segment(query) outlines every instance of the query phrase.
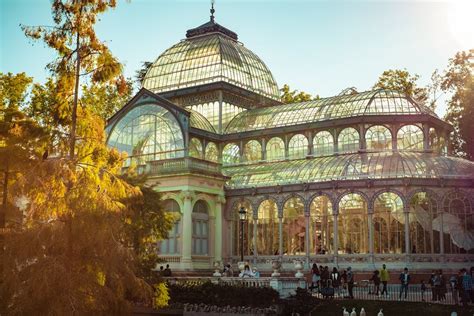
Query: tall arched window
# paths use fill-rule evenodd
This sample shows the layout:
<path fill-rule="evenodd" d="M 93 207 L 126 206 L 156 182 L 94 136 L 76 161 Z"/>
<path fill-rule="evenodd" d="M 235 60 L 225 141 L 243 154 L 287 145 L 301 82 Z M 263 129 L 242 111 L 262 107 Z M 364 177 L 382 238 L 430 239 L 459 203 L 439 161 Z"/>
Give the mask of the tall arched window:
<path fill-rule="evenodd" d="M 290 159 L 305 158 L 308 152 L 308 142 L 307 137 L 301 134 L 296 134 L 290 139 L 288 147 L 288 151 L 289 157 Z"/>
<path fill-rule="evenodd" d="M 310 244 L 310 254 L 327 254 L 333 252 L 334 226 L 334 221 L 332 205 L 330 200 L 327 196 L 324 195 L 314 198 L 310 206 L 310 228 L 309 232 Z"/>
<path fill-rule="evenodd" d="M 171 229 L 168 233 L 168 238 L 164 240 L 160 241 L 160 245 L 159 250 L 160 254 L 166 255 L 179 254 L 180 252 L 180 220 L 181 216 L 179 204 L 175 200 L 169 199 L 164 201 L 163 201 L 162 205 L 165 212 L 173 213 L 175 221 Z"/>
<path fill-rule="evenodd" d="M 365 139 L 366 137 L 366 146 L 368 150 L 378 150 L 376 151 L 391 150 L 392 148 L 392 139 L 390 130 L 386 127 L 381 125 L 377 125 L 369 128 L 366 132 Z"/>
<path fill-rule="evenodd" d="M 272 200 L 266 200 L 261 202 L 258 209 L 257 232 L 256 240 L 257 246 L 257 251 L 258 255 L 273 255 L 278 254 L 279 246 L 279 228 L 278 211 L 277 204 Z"/>
<path fill-rule="evenodd" d="M 202 157 L 203 150 L 202 149 L 202 144 L 200 140 L 196 138 L 191 138 L 189 148 L 189 156 L 201 159 Z"/>
<path fill-rule="evenodd" d="M 245 144 L 244 149 L 244 160 L 247 162 L 257 162 L 262 160 L 262 148 L 260 143 L 256 140 L 250 140 Z"/>
<path fill-rule="evenodd" d="M 283 228 L 282 232 L 283 240 L 283 255 L 301 255 L 305 254 L 305 242 L 306 228 L 304 212 L 304 205 L 302 200 L 298 197 L 292 197 L 284 204 L 283 213 Z"/>
<path fill-rule="evenodd" d="M 340 153 L 357 152 L 359 149 L 359 134 L 356 129 L 352 128 L 345 128 L 339 133 L 338 138 L 338 150 Z"/>
<path fill-rule="evenodd" d="M 278 137 L 273 137 L 267 142 L 266 147 L 266 155 L 267 161 L 281 160 L 285 159 L 285 147 L 284 143 L 282 139 Z"/>
<path fill-rule="evenodd" d="M 405 223 L 405 215 L 403 211 L 403 201 L 397 194 L 390 192 L 385 192 L 378 195 L 374 204 L 373 225 L 374 247 L 374 253 L 386 253 L 397 254 L 405 252 L 405 231 L 404 227 Z"/>
<path fill-rule="evenodd" d="M 443 201 L 443 207 L 444 213 L 442 218 L 443 220 L 444 242 L 445 248 L 444 246 L 445 253 L 455 253 L 474 252 L 474 241 L 470 236 L 474 236 L 474 216 L 469 199 L 463 192 L 455 191 L 447 194 Z"/>
<path fill-rule="evenodd" d="M 205 155 L 205 159 L 210 161 L 217 162 L 218 162 L 218 149 L 215 143 L 211 142 L 209 142 L 206 147 Z"/>
<path fill-rule="evenodd" d="M 111 132 L 108 142 L 108 146 L 116 148 L 120 152 L 127 151 L 128 157 L 124 164 L 128 166 L 133 162 L 139 165 L 144 164 L 148 161 L 176 158 L 184 156 L 184 145 L 183 134 L 180 126 L 173 114 L 166 109 L 155 104 L 146 104 L 134 108 L 127 113 L 116 123 Z"/>
<path fill-rule="evenodd" d="M 231 143 L 230 143 L 226 145 L 225 146 L 222 153 L 222 161 L 224 165 L 229 165 L 238 164 L 240 160 L 239 147 L 238 145 Z"/>
<path fill-rule="evenodd" d="M 251 204 L 246 200 L 244 200 L 234 204 L 231 212 L 232 224 L 232 251 L 233 255 L 238 256 L 240 255 L 241 242 L 240 235 L 241 223 L 239 217 L 239 211 L 241 207 L 244 207 L 246 214 L 246 219 L 243 223 L 244 225 L 243 229 L 244 255 L 248 256 L 253 254 L 253 240 L 254 236 L 253 233 L 254 229 L 253 210 Z"/>
<path fill-rule="evenodd" d="M 348 193 L 341 198 L 339 203 L 338 228 L 339 253 L 348 254 L 363 254 L 368 253 L 368 217 L 367 202 L 364 197 L 356 193 Z"/>
<path fill-rule="evenodd" d="M 319 131 L 314 137 L 313 142 L 314 156 L 321 156 L 332 155 L 334 152 L 334 141 L 333 137 L 331 133 L 327 131 Z"/>
<path fill-rule="evenodd" d="M 208 223 L 209 217 L 208 210 L 208 206 L 206 202 L 202 200 L 198 200 L 194 205 L 193 209 L 192 218 L 192 255 L 209 255 L 208 248 L 209 227 Z"/>
<path fill-rule="evenodd" d="M 410 227 L 410 237 L 411 253 L 419 253 L 423 254 L 440 253 L 439 232 L 433 230 L 432 222 L 438 215 L 438 211 L 436 202 L 433 197 L 426 192 L 418 192 L 411 198 L 410 203 L 409 223 Z"/>
<path fill-rule="evenodd" d="M 419 126 L 413 125 L 405 125 L 400 128 L 397 133 L 397 148 L 400 150 L 423 150 L 423 132 Z"/>

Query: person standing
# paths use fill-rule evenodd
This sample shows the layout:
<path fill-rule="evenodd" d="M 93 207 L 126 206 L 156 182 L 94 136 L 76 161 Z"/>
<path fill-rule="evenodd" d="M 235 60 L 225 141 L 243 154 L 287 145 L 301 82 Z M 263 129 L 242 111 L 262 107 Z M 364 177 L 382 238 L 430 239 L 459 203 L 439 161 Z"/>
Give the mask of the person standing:
<path fill-rule="evenodd" d="M 425 300 L 426 285 L 425 283 L 423 279 L 421 282 L 421 288 L 420 286 L 421 292 L 421 296 L 423 303 Z"/>
<path fill-rule="evenodd" d="M 462 290 L 463 288 L 462 295 L 462 301 L 463 307 L 467 307 L 468 303 L 469 299 L 470 300 L 473 284 L 471 275 L 467 273 L 467 271 L 464 267 L 462 270 Z"/>
<path fill-rule="evenodd" d="M 381 295 L 385 295 L 384 294 L 388 296 L 387 285 L 388 281 L 390 280 L 390 276 L 385 264 L 383 264 L 382 268 L 380 271 L 380 281 L 381 281 L 383 286 L 382 290 Z"/>
<path fill-rule="evenodd" d="M 373 274 L 370 280 L 371 281 L 372 281 L 374 285 L 374 290 L 372 294 L 379 296 L 379 290 L 381 279 L 380 281 L 379 272 L 380 271 L 376 270 L 373 273 Z"/>
<path fill-rule="evenodd" d="M 341 280 L 341 276 L 336 267 L 334 267 L 330 277 L 332 285 L 335 291 L 335 293 L 339 295 L 339 288 Z"/>
<path fill-rule="evenodd" d="M 349 268 L 348 266 L 347 271 L 347 280 L 348 286 L 349 298 L 353 299 L 354 298 L 353 294 L 354 280 L 354 275 L 350 266 Z"/>
<path fill-rule="evenodd" d="M 320 276 L 320 272 L 316 263 L 313 263 L 311 271 L 312 282 L 310 288 L 312 292 L 315 288 L 319 288 L 319 283 L 321 278 Z"/>
<path fill-rule="evenodd" d="M 456 276 L 454 275 L 452 275 L 449 280 L 449 283 L 451 288 L 453 300 L 455 305 L 457 306 L 459 302 L 458 301 L 458 295 L 459 297 L 458 288 L 458 280 Z"/>
<path fill-rule="evenodd" d="M 404 298 L 407 299 L 408 285 L 409 287 L 410 280 L 410 276 L 407 268 L 404 268 L 404 271 L 400 274 L 399 279 L 401 283 L 399 296 L 399 300 L 401 300 L 402 294 L 404 290 L 405 292 Z"/>

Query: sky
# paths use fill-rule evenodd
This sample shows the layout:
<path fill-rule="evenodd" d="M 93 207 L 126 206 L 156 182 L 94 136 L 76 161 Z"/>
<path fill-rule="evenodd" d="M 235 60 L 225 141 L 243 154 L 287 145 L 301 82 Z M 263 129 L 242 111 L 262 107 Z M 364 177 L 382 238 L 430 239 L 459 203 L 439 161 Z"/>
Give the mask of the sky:
<path fill-rule="evenodd" d="M 355 87 L 360 91 L 369 90 L 382 72 L 389 69 L 406 69 L 411 73 L 420 75 L 419 83 L 423 86 L 429 83 L 432 72 L 436 69 L 445 70 L 449 60 L 456 52 L 474 48 L 474 0 L 431 1 L 349 0 L 344 1 L 252 0 L 216 0 L 216 22 L 236 32 L 241 42 L 260 57 L 271 71 L 280 87 L 287 83 L 291 88 L 326 97 L 336 95 L 346 87 Z M 209 20 L 210 0 L 118 0 L 117 8 L 102 15 L 96 27 L 99 38 L 107 43 L 115 56 L 123 63 L 126 77 L 133 76 L 144 61 L 153 61 L 165 50 L 185 38 L 186 30 L 201 25 Z M 40 42 L 33 42 L 25 37 L 18 25 L 52 25 L 50 8 L 51 4 L 49 0 L 0 0 L 0 72 L 25 72 L 37 82 L 44 82 L 48 75 L 45 65 L 55 57 L 55 53 Z M 440 97 L 437 113 L 442 116 L 445 112 L 444 97 Z"/>

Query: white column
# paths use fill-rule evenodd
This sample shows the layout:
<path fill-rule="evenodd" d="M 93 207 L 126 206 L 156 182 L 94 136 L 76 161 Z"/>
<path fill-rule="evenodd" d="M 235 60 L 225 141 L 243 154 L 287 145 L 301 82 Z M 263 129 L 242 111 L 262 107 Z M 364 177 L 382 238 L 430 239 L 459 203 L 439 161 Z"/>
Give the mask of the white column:
<path fill-rule="evenodd" d="M 192 259 L 192 251 L 191 247 L 192 243 L 192 201 L 194 194 L 192 191 L 182 191 L 183 205 L 183 219 L 182 242 L 182 255 L 181 262 L 186 266 L 190 266 Z"/>
<path fill-rule="evenodd" d="M 215 208 L 215 226 L 214 233 L 215 231 L 214 246 L 214 255 L 215 261 L 217 261 L 221 262 L 222 260 L 222 235 L 223 225 L 222 221 L 223 215 L 223 206 L 225 202 L 225 197 L 220 195 L 218 195 L 216 199 Z"/>

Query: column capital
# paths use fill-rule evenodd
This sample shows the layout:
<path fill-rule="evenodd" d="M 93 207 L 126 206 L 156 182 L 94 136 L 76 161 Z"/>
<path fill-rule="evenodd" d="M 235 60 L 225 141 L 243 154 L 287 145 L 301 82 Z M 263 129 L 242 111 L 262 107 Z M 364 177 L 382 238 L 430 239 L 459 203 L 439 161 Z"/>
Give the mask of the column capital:
<path fill-rule="evenodd" d="M 226 202 L 226 199 L 224 195 L 217 195 L 215 199 L 216 203 L 223 204 Z"/>
<path fill-rule="evenodd" d="M 195 196 L 195 192 L 190 190 L 184 190 L 183 192 L 182 190 L 179 196 L 184 200 L 192 200 Z"/>

